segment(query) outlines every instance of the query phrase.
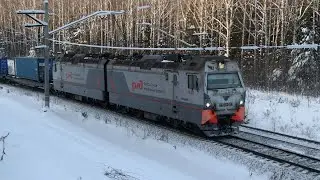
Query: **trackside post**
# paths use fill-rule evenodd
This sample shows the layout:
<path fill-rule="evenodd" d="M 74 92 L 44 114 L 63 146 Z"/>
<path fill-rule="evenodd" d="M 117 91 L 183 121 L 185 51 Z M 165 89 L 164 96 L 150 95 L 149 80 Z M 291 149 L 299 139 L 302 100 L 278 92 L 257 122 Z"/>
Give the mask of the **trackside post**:
<path fill-rule="evenodd" d="M 44 85 L 45 93 L 45 108 L 49 108 L 50 103 L 50 99 L 49 88 L 50 88 L 49 83 L 49 42 L 48 44 L 49 34 L 48 28 L 49 20 L 49 4 L 48 0 L 44 0 L 43 2 L 43 6 L 44 10 L 19 10 L 18 9 L 17 14 L 24 14 L 28 16 L 30 18 L 37 22 L 36 24 L 28 24 L 30 23 L 25 24 L 25 27 L 44 27 L 43 45 L 42 46 L 38 46 L 35 48 L 44 48 L 45 68 L 45 79 L 44 77 L 45 83 L 45 87 Z M 36 14 L 44 14 L 44 21 L 37 19 L 34 15 Z"/>

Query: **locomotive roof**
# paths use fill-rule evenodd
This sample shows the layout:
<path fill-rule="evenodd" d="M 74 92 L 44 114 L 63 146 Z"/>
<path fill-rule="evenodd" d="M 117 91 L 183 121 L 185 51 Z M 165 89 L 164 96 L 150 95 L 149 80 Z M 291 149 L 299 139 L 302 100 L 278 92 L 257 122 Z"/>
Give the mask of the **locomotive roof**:
<path fill-rule="evenodd" d="M 206 55 L 208 56 L 194 55 L 185 55 L 175 54 L 171 54 L 169 55 L 145 55 L 141 58 L 135 59 L 115 59 L 112 65 L 119 66 L 131 66 L 138 67 L 141 69 L 148 69 L 155 68 L 166 69 L 185 70 L 198 71 L 204 68 L 205 62 L 210 61 L 231 61 L 224 56 L 214 56 Z"/>
<path fill-rule="evenodd" d="M 215 62 L 224 61 L 231 61 L 227 57 L 223 56 L 201 55 L 189 55 L 173 54 L 151 55 L 142 55 L 136 54 L 132 56 L 128 56 L 120 55 L 116 56 L 108 53 L 104 54 L 82 54 L 70 53 L 68 54 L 63 54 L 57 57 L 57 60 L 61 62 L 66 62 L 74 64 L 80 63 L 93 64 L 99 64 L 104 62 L 108 60 L 113 60 L 112 65 L 117 66 L 131 66 L 138 67 L 141 69 L 146 69 L 157 68 L 162 69 L 183 70 L 198 71 L 202 69 L 207 61 Z"/>
<path fill-rule="evenodd" d="M 109 57 L 109 54 L 79 54 L 72 53 L 68 54 L 64 54 L 59 56 L 57 56 L 57 60 L 61 62 L 71 62 L 72 64 L 83 63 L 98 64 L 102 61 L 105 60 L 106 57 Z"/>

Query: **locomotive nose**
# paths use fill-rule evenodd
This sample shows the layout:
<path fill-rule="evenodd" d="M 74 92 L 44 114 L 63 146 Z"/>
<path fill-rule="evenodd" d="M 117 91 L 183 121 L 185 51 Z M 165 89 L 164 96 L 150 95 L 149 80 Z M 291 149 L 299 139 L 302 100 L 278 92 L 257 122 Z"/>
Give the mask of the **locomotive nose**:
<path fill-rule="evenodd" d="M 213 102 L 215 102 L 215 110 L 217 111 L 236 111 L 239 106 L 243 104 L 243 100 L 241 98 L 240 94 L 235 94 L 233 95 L 223 95 L 212 97 Z M 216 113 L 220 114 L 218 112 Z M 231 113 L 233 112 L 229 112 Z"/>

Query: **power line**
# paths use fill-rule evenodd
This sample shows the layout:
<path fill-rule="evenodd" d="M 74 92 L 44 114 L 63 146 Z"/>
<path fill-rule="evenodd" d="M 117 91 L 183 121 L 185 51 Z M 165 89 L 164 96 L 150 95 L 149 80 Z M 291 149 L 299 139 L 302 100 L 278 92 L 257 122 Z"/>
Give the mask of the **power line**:
<path fill-rule="evenodd" d="M 150 50 L 169 51 L 177 50 L 188 51 L 219 51 L 228 50 L 224 47 L 207 47 L 199 48 L 201 47 L 195 48 L 175 48 L 171 47 L 167 48 L 150 48 L 130 47 L 117 47 L 111 46 L 93 45 L 76 43 L 72 43 L 67 41 L 62 41 L 51 39 L 49 39 L 49 40 L 59 44 L 65 44 L 78 46 L 95 48 L 114 49 L 133 50 Z M 257 49 L 272 49 L 276 48 L 293 49 L 313 49 L 317 50 L 320 45 L 320 44 L 298 44 L 296 45 L 276 46 L 245 46 L 233 47 L 229 47 L 229 49 L 254 50 Z"/>

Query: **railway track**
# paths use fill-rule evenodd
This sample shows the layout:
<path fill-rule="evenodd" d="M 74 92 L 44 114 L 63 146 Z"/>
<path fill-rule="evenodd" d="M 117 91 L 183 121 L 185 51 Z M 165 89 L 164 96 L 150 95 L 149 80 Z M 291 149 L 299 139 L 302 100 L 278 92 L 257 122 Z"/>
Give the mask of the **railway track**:
<path fill-rule="evenodd" d="M 320 158 L 313 157 L 283 149 L 280 149 L 276 147 L 251 140 L 235 136 L 230 136 L 223 138 L 211 138 L 201 137 L 197 135 L 192 134 L 189 132 L 184 131 L 182 132 L 179 130 L 161 123 L 157 123 L 152 121 L 147 121 L 147 120 L 131 116 L 130 114 L 124 114 L 121 112 L 111 110 L 112 112 L 122 116 L 128 118 L 139 121 L 142 121 L 147 124 L 151 125 L 177 133 L 197 140 L 220 145 L 226 147 L 224 146 L 235 148 L 264 158 L 270 160 L 281 163 L 285 167 L 290 167 L 295 170 L 308 174 L 309 173 L 315 177 L 320 178 Z M 82 102 L 81 102 L 67 98 L 63 98 L 61 99 L 70 100 L 82 104 L 87 104 Z M 36 89 L 32 89 L 33 91 Z M 31 88 L 24 88 L 27 89 Z M 99 108 L 103 107 L 96 107 Z"/>
<path fill-rule="evenodd" d="M 310 174 L 316 177 L 320 177 L 320 158 L 317 158 L 309 156 L 283 149 L 282 149 L 259 142 L 254 141 L 236 136 L 230 136 L 230 137 L 218 139 L 214 140 L 214 141 L 251 153 L 262 157 L 282 163 L 283 166 L 287 167 L 291 167 L 295 170 L 297 170 L 301 172 Z"/>
<path fill-rule="evenodd" d="M 181 131 L 171 127 L 169 127 L 165 124 L 159 123 L 154 122 L 139 118 L 134 118 L 139 121 L 142 121 L 147 124 L 151 125 L 171 131 L 191 138 L 210 143 L 214 142 L 223 145 L 242 150 L 242 151 L 253 154 L 266 159 L 281 163 L 283 167 L 290 168 L 296 171 L 299 171 L 303 173 L 312 175 L 320 180 L 320 151 L 319 154 L 319 158 L 284 149 L 279 148 L 275 146 L 265 144 L 258 141 L 254 141 L 242 137 L 232 136 L 228 136 L 224 138 L 210 138 L 198 136 L 186 131 Z M 123 115 L 128 118 L 133 118 L 133 117 L 129 115 Z"/>
<path fill-rule="evenodd" d="M 282 140 L 272 138 L 254 134 L 246 132 L 241 132 L 233 137 L 247 140 L 258 143 L 263 143 L 261 144 L 267 145 L 271 147 L 286 151 L 303 155 L 313 158 L 320 159 L 320 150 L 316 148 L 312 147 L 305 146 L 303 145 L 290 142 Z"/>
<path fill-rule="evenodd" d="M 303 138 L 280 133 L 253 127 L 247 126 L 241 126 L 240 130 L 240 134 L 237 136 L 245 137 L 249 139 L 254 140 L 259 142 L 263 142 L 277 147 L 280 148 L 307 155 L 320 158 L 320 142 L 308 139 Z"/>
<path fill-rule="evenodd" d="M 282 163 L 286 166 L 291 166 L 304 172 L 313 174 L 315 176 L 320 176 L 320 142 L 303 138 L 288 135 L 257 128 L 252 127 L 243 125 L 240 129 L 240 133 L 229 137 L 215 140 L 216 141 L 229 146 L 240 149 L 253 154 Z"/>
<path fill-rule="evenodd" d="M 285 143 L 289 143 L 293 145 L 299 146 L 303 146 L 307 148 L 307 147 L 311 149 L 320 151 L 320 142 L 318 141 L 308 139 L 294 136 L 289 135 L 271 131 L 263 129 L 242 125 L 240 128 L 240 132 L 241 130 L 242 134 L 245 134 L 253 136 L 258 136 L 262 138 L 266 138 L 274 140 Z"/>

